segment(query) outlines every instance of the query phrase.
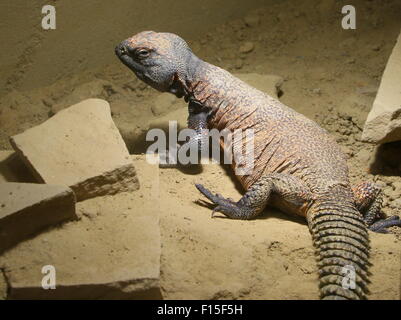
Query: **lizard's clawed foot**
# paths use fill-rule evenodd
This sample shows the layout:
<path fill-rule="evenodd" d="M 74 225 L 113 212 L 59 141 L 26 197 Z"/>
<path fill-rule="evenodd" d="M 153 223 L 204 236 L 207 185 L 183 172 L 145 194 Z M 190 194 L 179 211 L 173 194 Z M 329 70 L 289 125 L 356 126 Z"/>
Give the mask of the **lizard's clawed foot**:
<path fill-rule="evenodd" d="M 390 227 L 397 226 L 401 227 L 401 221 L 399 217 L 395 215 L 390 217 L 378 220 L 369 226 L 369 230 L 379 233 L 389 233 L 388 228 Z"/>
<path fill-rule="evenodd" d="M 219 194 L 214 194 L 209 190 L 202 185 L 200 184 L 195 184 L 196 188 L 207 198 L 214 204 L 217 206 L 213 209 L 211 217 L 214 217 L 216 212 L 220 212 L 224 214 L 225 216 L 230 217 L 238 211 L 239 211 L 239 208 L 236 202 L 235 203 L 232 199 L 226 198 L 225 198 Z"/>

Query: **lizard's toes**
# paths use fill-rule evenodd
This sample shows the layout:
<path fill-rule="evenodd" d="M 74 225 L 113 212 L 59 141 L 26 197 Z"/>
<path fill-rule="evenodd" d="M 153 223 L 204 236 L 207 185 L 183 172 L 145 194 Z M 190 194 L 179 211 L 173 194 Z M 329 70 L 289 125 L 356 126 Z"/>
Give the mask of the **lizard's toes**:
<path fill-rule="evenodd" d="M 212 211 L 211 216 L 211 218 L 214 218 L 216 213 L 216 212 L 220 212 L 220 206 L 216 206 Z"/>
<path fill-rule="evenodd" d="M 215 213 L 218 212 L 223 213 L 225 216 L 230 217 L 240 209 L 237 204 L 236 202 L 235 202 L 231 199 L 227 199 L 222 196 L 219 194 L 214 194 L 209 190 L 202 185 L 200 184 L 195 184 L 196 188 L 216 206 L 213 210 L 211 216 L 212 218 L 215 217 Z"/>
<path fill-rule="evenodd" d="M 214 198 L 215 200 L 215 196 L 212 193 L 211 191 L 206 188 L 201 184 L 195 184 L 195 187 L 207 198 L 214 203 L 215 203 Z"/>
<path fill-rule="evenodd" d="M 207 198 L 215 204 L 219 204 L 221 201 L 225 201 L 226 199 L 222 196 L 219 194 L 214 194 L 208 189 L 203 186 L 204 185 L 199 184 L 195 184 L 196 188 Z"/>
<path fill-rule="evenodd" d="M 222 205 L 218 205 L 214 208 L 212 212 L 211 217 L 214 218 L 217 211 L 218 212 L 223 214 L 227 217 L 229 217 L 230 213 L 230 212 L 234 209 L 230 207 L 232 206 L 228 206 L 223 204 Z"/>

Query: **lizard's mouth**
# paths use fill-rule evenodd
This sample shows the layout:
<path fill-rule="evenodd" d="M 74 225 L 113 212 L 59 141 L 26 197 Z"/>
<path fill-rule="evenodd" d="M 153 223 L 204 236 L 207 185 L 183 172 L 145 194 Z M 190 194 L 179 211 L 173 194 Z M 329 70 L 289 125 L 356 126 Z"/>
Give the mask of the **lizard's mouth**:
<path fill-rule="evenodd" d="M 129 51 L 130 50 L 125 41 L 124 41 L 115 47 L 115 53 L 121 62 L 125 65 L 142 81 L 159 91 L 164 92 L 169 92 L 180 98 L 184 97 L 185 101 L 188 101 L 189 95 L 188 91 L 187 91 L 179 80 L 177 74 L 167 83 L 164 81 L 160 81 L 160 79 L 152 79 L 152 77 L 149 73 L 145 66 L 136 61 L 131 55 Z"/>
<path fill-rule="evenodd" d="M 121 42 L 115 49 L 115 53 L 122 63 L 135 73 L 136 76 L 143 81 L 145 80 L 145 70 L 144 66 L 143 66 L 134 60 L 129 54 L 125 46 Z"/>
<path fill-rule="evenodd" d="M 152 79 L 152 77 L 145 66 L 135 60 L 130 54 L 129 50 L 123 41 L 115 48 L 115 52 L 117 56 L 123 64 L 127 66 L 139 79 L 157 90 L 164 92 L 169 90 L 156 80 Z"/>

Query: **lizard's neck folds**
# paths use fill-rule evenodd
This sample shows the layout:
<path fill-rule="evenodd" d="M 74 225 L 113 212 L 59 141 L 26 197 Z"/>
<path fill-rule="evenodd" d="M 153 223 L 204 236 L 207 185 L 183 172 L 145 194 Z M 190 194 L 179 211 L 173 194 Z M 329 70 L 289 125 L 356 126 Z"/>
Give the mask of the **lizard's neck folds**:
<path fill-rule="evenodd" d="M 186 80 L 186 85 L 190 96 L 204 106 L 214 109 L 225 101 L 225 90 L 217 90 L 222 87 L 215 82 L 224 78 L 221 76 L 221 72 L 227 72 L 215 66 L 205 62 L 193 55 L 189 64 Z M 225 76 L 229 75 L 228 72 Z"/>

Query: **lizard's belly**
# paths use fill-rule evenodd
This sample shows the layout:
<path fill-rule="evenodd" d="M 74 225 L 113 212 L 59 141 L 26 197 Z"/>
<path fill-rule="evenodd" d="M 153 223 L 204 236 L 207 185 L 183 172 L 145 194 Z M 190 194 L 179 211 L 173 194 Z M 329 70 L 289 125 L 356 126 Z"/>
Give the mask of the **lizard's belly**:
<path fill-rule="evenodd" d="M 227 129 L 229 138 L 232 142 L 228 149 L 232 154 L 231 161 L 234 173 L 246 191 L 263 175 L 271 173 L 283 173 L 293 175 L 299 178 L 313 191 L 319 192 L 326 189 L 330 185 L 338 183 L 348 183 L 348 170 L 345 158 L 335 141 L 325 131 L 312 121 L 299 114 L 288 113 L 283 110 L 279 115 L 273 112 L 269 113 L 263 108 L 248 108 L 242 113 L 236 110 L 229 109 L 226 113 L 216 116 L 210 124 L 214 128 L 220 130 Z M 227 153 L 227 146 L 221 138 L 220 145 Z M 235 138 L 236 132 L 242 134 L 242 139 Z M 251 138 L 248 140 L 248 131 L 252 131 Z M 237 118 L 231 115 L 237 111 Z M 241 157 L 235 157 L 237 153 Z"/>
<path fill-rule="evenodd" d="M 305 166 L 295 148 L 287 147 L 282 142 L 283 138 L 278 135 L 267 135 L 262 131 L 257 131 L 253 136 L 252 141 L 245 139 L 235 143 L 235 138 L 228 138 L 234 141 L 229 147 L 222 140 L 220 144 L 226 154 L 229 149 L 231 153 L 232 167 L 237 178 L 241 183 L 246 191 L 263 175 L 271 173 L 284 173 L 298 175 L 302 176 L 302 171 Z"/>
<path fill-rule="evenodd" d="M 236 157 L 232 157 L 232 167 L 237 178 L 247 191 L 261 176 L 272 173 L 280 173 L 292 175 L 302 180 L 311 191 L 318 192 L 326 189 L 329 185 L 337 183 L 348 183 L 348 171 L 345 158 L 344 158 L 337 145 L 331 143 L 326 136 L 316 137 L 320 140 L 320 144 L 326 146 L 322 149 L 318 142 L 308 142 L 302 141 L 302 136 L 299 137 L 289 136 L 277 130 L 273 135 L 271 131 L 259 130 L 255 130 L 253 145 L 249 149 L 247 146 L 248 141 L 240 141 L 241 146 L 237 146 L 237 150 L 241 150 L 240 162 Z M 232 154 L 235 155 L 234 146 Z"/>

